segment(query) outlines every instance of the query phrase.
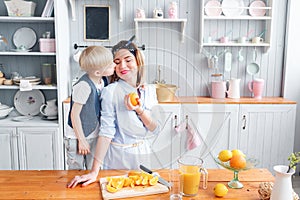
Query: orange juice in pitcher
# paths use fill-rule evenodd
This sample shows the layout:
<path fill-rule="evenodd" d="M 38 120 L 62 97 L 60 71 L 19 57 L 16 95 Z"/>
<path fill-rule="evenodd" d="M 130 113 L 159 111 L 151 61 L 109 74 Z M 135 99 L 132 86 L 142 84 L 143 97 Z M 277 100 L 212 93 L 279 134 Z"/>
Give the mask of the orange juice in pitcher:
<path fill-rule="evenodd" d="M 206 189 L 207 187 L 207 178 L 208 174 L 206 169 L 202 167 L 203 161 L 202 159 L 192 156 L 183 156 L 178 159 L 179 166 L 180 180 L 180 193 L 184 196 L 193 196 L 197 195 L 199 188 L 201 174 L 203 174 L 203 188 Z"/>

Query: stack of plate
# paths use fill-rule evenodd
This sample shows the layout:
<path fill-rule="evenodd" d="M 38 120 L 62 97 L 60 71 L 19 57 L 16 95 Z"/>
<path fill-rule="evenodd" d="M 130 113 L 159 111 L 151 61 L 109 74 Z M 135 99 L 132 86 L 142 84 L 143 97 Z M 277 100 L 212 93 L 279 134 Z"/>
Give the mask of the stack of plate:
<path fill-rule="evenodd" d="M 30 84 L 31 83 L 33 85 L 37 85 L 41 83 L 41 82 L 40 78 L 33 76 L 29 76 L 31 77 L 27 77 L 18 79 L 14 79 L 13 78 L 14 84 L 19 85 L 20 85 L 20 81 L 23 80 L 28 80 Z"/>

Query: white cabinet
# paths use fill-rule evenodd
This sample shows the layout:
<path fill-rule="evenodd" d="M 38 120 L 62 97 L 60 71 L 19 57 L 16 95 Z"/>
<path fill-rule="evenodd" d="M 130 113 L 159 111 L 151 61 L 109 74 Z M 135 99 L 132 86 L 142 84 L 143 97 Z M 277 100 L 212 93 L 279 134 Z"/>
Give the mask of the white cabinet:
<path fill-rule="evenodd" d="M 296 104 L 280 105 L 279 104 L 273 105 L 264 105 L 260 104 L 250 105 L 244 104 L 240 106 L 240 112 L 239 116 L 240 122 L 239 133 L 238 137 L 239 143 L 238 147 L 247 155 L 258 159 L 259 162 L 258 167 L 262 167 L 267 168 L 272 171 L 272 166 L 280 164 L 288 164 L 287 158 L 293 151 L 295 130 L 296 108 Z"/>
<path fill-rule="evenodd" d="M 60 169 L 61 162 L 59 163 L 61 151 L 59 147 L 60 143 L 58 142 L 59 132 L 57 127 L 20 127 L 16 128 L 12 127 L 4 127 L 6 128 L 1 128 L 0 133 L 1 142 L 0 151 L 2 161 L 0 165 L 0 169 L 27 170 L 43 170 Z"/>
<path fill-rule="evenodd" d="M 213 159 L 221 150 L 228 149 L 240 149 L 249 157 L 256 158 L 259 162 L 258 167 L 266 168 L 272 171 L 272 167 L 277 164 L 287 164 L 287 157 L 293 152 L 295 129 L 296 104 L 196 104 L 161 104 L 162 112 L 167 113 L 166 118 L 166 125 L 153 145 L 154 149 L 161 147 L 161 151 L 157 152 L 156 159 L 161 162 L 165 160 L 165 164 L 173 163 L 170 165 L 160 165 L 166 168 L 177 168 L 177 157 L 184 154 L 193 155 L 200 157 L 204 160 L 204 166 L 207 168 L 220 168 Z M 188 125 L 190 129 L 200 140 L 200 145 L 191 150 L 187 150 L 187 138 L 190 132 L 184 128 Z M 175 125 L 184 127 L 179 133 L 175 131 Z M 174 117 L 177 116 L 177 123 Z"/>
<path fill-rule="evenodd" d="M 207 46 L 207 47 L 212 46 L 253 46 L 269 48 L 271 43 L 272 13 L 273 13 L 272 4 L 272 0 L 268 1 L 265 6 L 261 5 L 257 5 L 253 6 L 253 1 L 241 0 L 241 4 L 238 8 L 234 4 L 234 8 L 226 7 L 225 9 L 230 11 L 229 14 L 225 15 L 222 13 L 217 16 L 215 10 L 222 10 L 222 5 L 218 6 L 209 6 L 208 2 L 211 3 L 211 1 L 207 0 L 201 0 L 202 2 L 201 8 L 200 31 L 200 48 Z M 265 15 L 250 15 L 248 10 L 253 10 L 254 8 L 258 11 L 264 10 L 266 12 Z M 263 42 L 257 43 L 252 43 L 250 39 L 261 34 L 262 34 Z M 221 43 L 219 39 L 223 36 L 229 36 L 229 41 L 225 43 Z M 250 41 L 248 41 L 241 43 L 237 39 L 243 36 L 247 36 Z M 260 13 L 262 12 L 253 12 L 256 13 Z M 209 15 L 206 11 L 208 11 Z M 209 39 L 207 38 L 212 37 Z"/>
<path fill-rule="evenodd" d="M 162 168 L 174 168 L 177 164 L 176 162 L 178 157 L 182 154 L 181 141 L 181 135 L 175 131 L 175 127 L 178 123 L 180 121 L 179 117 L 180 111 L 180 104 L 160 104 L 159 107 L 162 124 L 161 123 L 162 128 L 161 132 L 156 136 L 149 139 L 149 141 L 151 144 L 152 153 L 151 154 L 151 168 L 155 169 Z"/>
<path fill-rule="evenodd" d="M 224 104 L 182 104 L 182 117 L 188 118 L 188 122 L 190 127 L 200 139 L 200 143 L 197 147 L 192 150 L 186 152 L 186 154 L 194 155 L 200 157 L 204 160 L 204 166 L 207 168 L 214 168 L 218 167 L 214 160 L 214 156 L 215 158 L 221 150 L 226 149 L 232 149 L 236 148 L 237 144 L 237 128 L 239 107 L 235 104 L 228 105 Z"/>

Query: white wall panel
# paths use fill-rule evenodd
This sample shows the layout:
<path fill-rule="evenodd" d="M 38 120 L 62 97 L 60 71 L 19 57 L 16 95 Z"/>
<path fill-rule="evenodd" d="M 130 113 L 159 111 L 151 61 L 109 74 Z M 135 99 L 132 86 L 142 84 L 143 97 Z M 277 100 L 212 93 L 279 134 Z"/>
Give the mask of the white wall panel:
<path fill-rule="evenodd" d="M 186 1 L 180 0 L 178 2 L 180 18 L 187 18 L 186 31 L 186 36 L 181 44 L 181 23 L 139 23 L 139 37 L 137 43 L 146 45 L 146 49 L 144 53 L 146 57 L 147 71 L 147 81 L 151 82 L 158 79 L 157 70 L 158 65 L 162 66 L 161 78 L 168 82 L 179 86 L 178 95 L 197 95 L 206 96 L 210 95 L 209 82 L 212 70 L 207 67 L 207 61 L 205 57 L 199 53 L 200 9 L 202 3 L 198 0 L 190 0 Z M 77 21 L 71 23 L 71 39 L 72 45 L 75 43 L 87 45 L 112 45 L 123 39 L 128 39 L 135 33 L 133 20 L 136 8 L 140 7 L 144 8 L 147 17 L 152 17 L 152 12 L 155 7 L 163 8 L 166 18 L 170 0 L 149 1 L 143 0 L 123 0 L 123 22 L 119 22 L 119 1 L 115 0 L 108 0 L 104 1 L 100 0 L 82 0 L 76 1 Z M 256 61 L 261 67 L 261 71 L 256 76 L 266 80 L 264 96 L 281 96 L 281 87 L 283 64 L 283 53 L 286 15 L 286 1 L 274 1 L 273 30 L 273 41 L 269 51 L 265 54 L 263 48 L 257 47 L 258 56 Z M 84 4 L 93 5 L 111 5 L 111 37 L 110 41 L 104 42 L 87 42 L 83 41 L 83 8 Z M 232 31 L 230 35 L 231 39 L 236 39 L 241 35 L 253 30 L 252 36 L 260 33 L 264 23 L 260 22 L 243 20 L 229 21 L 220 20 L 218 21 L 212 21 L 205 20 L 205 39 L 208 34 L 214 34 L 214 38 L 219 38 L 227 32 Z M 224 73 L 224 79 L 237 78 L 241 78 L 241 96 L 250 96 L 250 92 L 248 91 L 247 84 L 252 78 L 246 71 L 246 65 L 254 61 L 252 55 L 254 47 L 243 47 L 243 55 L 245 59 L 242 63 L 237 60 L 238 47 L 227 47 L 233 53 L 232 68 L 231 72 L 225 72 L 223 67 L 224 59 L 220 56 L 219 63 L 220 73 Z M 71 59 L 73 69 L 72 78 L 75 76 L 79 68 L 77 64 Z M 215 48 L 205 48 L 211 52 L 221 52 L 225 47 L 217 47 Z M 244 0 L 245 6 L 252 2 L 251 0 Z"/>

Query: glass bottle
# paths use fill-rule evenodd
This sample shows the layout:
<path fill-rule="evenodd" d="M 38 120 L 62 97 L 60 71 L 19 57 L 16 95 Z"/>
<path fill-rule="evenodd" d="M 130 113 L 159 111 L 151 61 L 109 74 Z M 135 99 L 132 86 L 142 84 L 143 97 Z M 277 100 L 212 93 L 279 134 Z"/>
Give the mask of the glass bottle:
<path fill-rule="evenodd" d="M 52 65 L 49 63 L 43 63 L 42 66 L 42 77 L 43 83 L 47 85 L 52 84 Z"/>

